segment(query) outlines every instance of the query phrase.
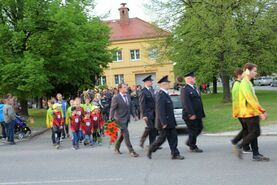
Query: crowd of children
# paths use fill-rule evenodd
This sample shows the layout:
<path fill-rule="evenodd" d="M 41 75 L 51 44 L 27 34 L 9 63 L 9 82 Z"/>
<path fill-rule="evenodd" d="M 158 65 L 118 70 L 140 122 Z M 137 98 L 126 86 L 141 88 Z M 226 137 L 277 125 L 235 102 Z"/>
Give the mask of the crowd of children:
<path fill-rule="evenodd" d="M 103 128 L 105 121 L 102 116 L 101 112 L 100 107 L 96 106 L 92 104 L 90 99 L 86 98 L 84 104 L 81 104 L 81 98 L 75 98 L 74 100 L 70 100 L 70 106 L 68 107 L 65 116 L 62 110 L 62 105 L 54 100 L 55 99 L 48 100 L 48 107 L 46 119 L 47 128 L 51 128 L 52 136 L 51 135 L 53 145 L 58 149 L 60 148 L 62 139 L 61 137 L 65 127 L 69 127 L 71 140 L 73 145 L 72 149 L 75 150 L 79 149 L 79 143 L 81 143 L 85 146 L 92 146 L 92 148 L 95 144 L 102 145 L 102 137 L 104 136 L 104 132 Z"/>

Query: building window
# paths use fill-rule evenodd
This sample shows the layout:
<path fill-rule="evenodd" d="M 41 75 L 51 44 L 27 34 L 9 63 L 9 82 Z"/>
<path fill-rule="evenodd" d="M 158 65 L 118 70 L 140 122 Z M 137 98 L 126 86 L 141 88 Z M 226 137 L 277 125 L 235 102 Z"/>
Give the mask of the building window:
<path fill-rule="evenodd" d="M 139 60 L 140 60 L 140 50 L 138 49 L 134 50 L 130 50 L 131 59 L 132 61 Z"/>
<path fill-rule="evenodd" d="M 121 83 L 124 83 L 124 75 L 122 74 L 117 75 L 113 76 L 115 77 L 115 84 L 117 85 Z"/>
<path fill-rule="evenodd" d="M 158 48 L 150 48 L 148 51 L 148 55 L 150 59 L 156 59 L 158 56 L 159 52 Z"/>
<path fill-rule="evenodd" d="M 107 84 L 106 77 L 107 76 L 101 76 L 100 79 L 100 84 L 102 85 L 106 85 Z"/>
<path fill-rule="evenodd" d="M 121 61 L 122 61 L 122 50 L 117 50 L 116 52 L 115 50 L 114 57 L 114 61 L 118 62 Z"/>

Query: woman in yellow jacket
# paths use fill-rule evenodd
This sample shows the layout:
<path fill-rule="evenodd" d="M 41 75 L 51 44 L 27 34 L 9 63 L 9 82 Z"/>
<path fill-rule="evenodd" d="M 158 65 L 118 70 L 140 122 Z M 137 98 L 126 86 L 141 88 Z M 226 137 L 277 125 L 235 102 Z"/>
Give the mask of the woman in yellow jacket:
<path fill-rule="evenodd" d="M 246 125 L 248 133 L 243 139 L 241 143 L 236 145 L 235 150 L 238 157 L 242 159 L 242 147 L 250 144 L 253 152 L 253 161 L 269 161 L 269 158 L 265 157 L 259 153 L 258 144 L 258 138 L 260 135 L 260 119 L 263 120 L 267 119 L 267 114 L 265 110 L 261 106 L 255 93 L 251 80 L 255 78 L 257 74 L 257 67 L 255 64 L 247 63 L 244 67 L 244 76 L 240 84 L 239 93 L 239 113 L 238 117 L 242 118 L 242 122 Z"/>

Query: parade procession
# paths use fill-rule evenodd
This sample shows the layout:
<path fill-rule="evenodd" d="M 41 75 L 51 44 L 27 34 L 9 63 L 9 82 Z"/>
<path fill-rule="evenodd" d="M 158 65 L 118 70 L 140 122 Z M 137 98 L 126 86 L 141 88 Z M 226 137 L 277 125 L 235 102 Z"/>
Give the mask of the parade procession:
<path fill-rule="evenodd" d="M 277 185 L 277 67 L 276 44 L 277 2 L 273 0 L 229 0 L 221 1 L 207 0 L 203 1 L 179 0 L 127 0 L 123 3 L 119 0 L 0 0 L 0 185 L 185 185 Z"/>

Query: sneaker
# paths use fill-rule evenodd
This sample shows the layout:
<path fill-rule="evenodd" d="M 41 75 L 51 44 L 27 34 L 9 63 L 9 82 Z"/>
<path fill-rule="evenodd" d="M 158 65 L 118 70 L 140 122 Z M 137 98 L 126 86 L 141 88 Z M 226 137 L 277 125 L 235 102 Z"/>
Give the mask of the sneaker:
<path fill-rule="evenodd" d="M 60 145 L 58 143 L 56 146 L 56 149 L 59 149 L 60 147 Z"/>
<path fill-rule="evenodd" d="M 242 150 L 238 145 L 234 145 L 234 154 L 240 159 L 242 159 Z"/>
<path fill-rule="evenodd" d="M 255 161 L 259 161 L 257 162 L 261 161 L 266 162 L 270 161 L 270 158 L 264 156 L 260 154 L 256 155 L 254 155 L 252 160 Z"/>
<path fill-rule="evenodd" d="M 73 145 L 72 150 L 76 150 L 78 149 L 74 146 Z"/>
<path fill-rule="evenodd" d="M 64 139 L 60 138 L 60 142 L 63 142 L 63 140 Z"/>
<path fill-rule="evenodd" d="M 245 154 L 251 154 L 252 152 L 252 150 L 250 149 L 248 150 L 242 150 L 242 153 Z"/>

